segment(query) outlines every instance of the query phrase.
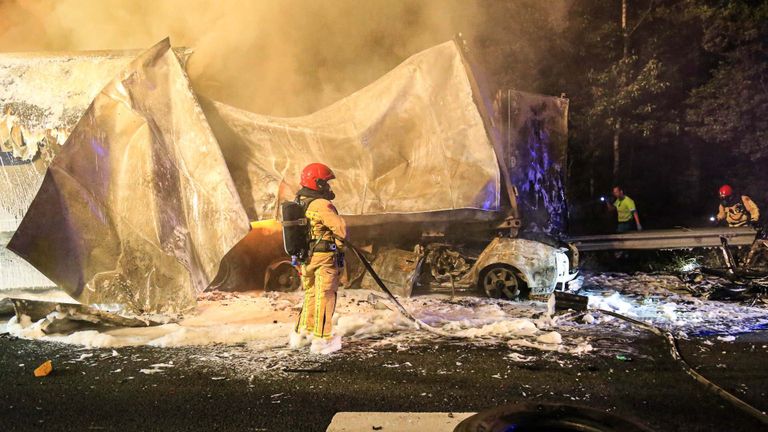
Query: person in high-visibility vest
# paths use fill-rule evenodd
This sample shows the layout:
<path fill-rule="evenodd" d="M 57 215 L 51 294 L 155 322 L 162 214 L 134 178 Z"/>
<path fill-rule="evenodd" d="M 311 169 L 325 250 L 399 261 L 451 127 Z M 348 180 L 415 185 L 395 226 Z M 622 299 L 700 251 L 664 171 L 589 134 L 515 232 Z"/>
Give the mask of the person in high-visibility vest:
<path fill-rule="evenodd" d="M 617 227 L 616 231 L 619 233 L 623 233 L 636 230 L 638 231 L 642 230 L 642 227 L 637 209 L 634 200 L 625 194 L 623 188 L 617 185 L 613 187 L 612 193 L 615 199 L 613 203 L 607 203 L 609 208 L 616 211 L 617 215 Z"/>

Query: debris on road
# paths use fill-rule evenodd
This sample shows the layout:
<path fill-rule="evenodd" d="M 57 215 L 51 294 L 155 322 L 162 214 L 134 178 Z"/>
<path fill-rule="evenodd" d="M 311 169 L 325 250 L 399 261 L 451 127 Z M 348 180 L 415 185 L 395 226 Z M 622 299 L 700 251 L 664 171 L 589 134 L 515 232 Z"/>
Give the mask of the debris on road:
<path fill-rule="evenodd" d="M 47 360 L 39 366 L 34 370 L 34 376 L 37 377 L 41 377 L 48 376 L 53 370 L 52 362 L 51 360 Z"/>
<path fill-rule="evenodd" d="M 577 356 L 594 354 L 614 358 L 618 353 L 634 358 L 638 352 L 619 335 L 635 334 L 637 330 L 615 318 L 595 310 L 585 314 L 569 312 L 551 314 L 546 303 L 539 301 L 520 301 L 434 294 L 401 299 L 405 307 L 423 322 L 446 333 L 461 335 L 462 340 L 421 331 L 395 311 L 377 306 L 385 302 L 369 291 L 347 289 L 339 293 L 335 326 L 346 342 L 342 355 L 373 356 L 385 349 L 404 351 L 421 346 L 439 343 L 488 346 L 497 346 L 508 352 L 505 357 L 509 362 L 529 364 L 542 359 L 554 359 L 547 353 L 558 353 Z M 91 326 L 86 329 L 59 327 L 60 332 L 46 334 L 40 330 L 41 322 L 13 317 L 6 326 L 13 337 L 65 343 L 93 348 L 114 348 L 134 346 L 179 347 L 189 350 L 188 360 L 195 364 L 231 367 L 234 377 L 246 370 L 248 375 L 270 374 L 293 376 L 328 372 L 328 365 L 307 353 L 299 353 L 285 349 L 285 338 L 296 319 L 301 299 L 301 292 L 246 292 L 235 295 L 211 295 L 218 300 L 200 300 L 195 312 L 179 322 L 150 327 Z M 588 295 L 590 307 L 618 312 L 638 320 L 651 323 L 672 332 L 681 339 L 703 336 L 720 336 L 725 342 L 735 334 L 768 324 L 765 308 L 745 306 L 730 302 L 705 301 L 676 288 L 676 278 L 663 275 L 585 274 L 581 293 Z M 125 357 L 108 351 L 103 355 L 76 354 L 71 361 L 103 361 Z M 408 369 L 411 365 L 401 362 L 383 362 L 382 367 Z M 164 367 L 144 367 L 143 374 L 163 373 Z M 125 365 L 116 365 L 113 369 L 126 370 Z M 203 350 L 195 348 L 204 345 L 211 347 Z"/>
<path fill-rule="evenodd" d="M 146 369 L 140 369 L 139 372 L 144 374 L 151 375 L 156 373 L 160 373 L 165 371 L 166 369 L 176 367 L 171 363 L 159 363 L 150 365 L 150 368 Z"/>

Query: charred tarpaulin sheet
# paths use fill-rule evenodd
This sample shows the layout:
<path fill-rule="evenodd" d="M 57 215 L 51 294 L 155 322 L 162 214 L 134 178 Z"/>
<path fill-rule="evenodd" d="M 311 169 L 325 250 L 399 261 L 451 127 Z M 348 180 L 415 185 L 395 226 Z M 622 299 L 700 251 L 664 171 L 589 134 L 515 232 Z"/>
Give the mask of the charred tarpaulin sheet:
<path fill-rule="evenodd" d="M 215 102 L 206 106 L 206 113 L 218 138 L 242 201 L 249 216 L 256 220 L 276 218 L 280 201 L 293 199 L 299 185 L 300 170 L 308 163 L 319 161 L 330 165 L 338 176 L 333 186 L 337 196 L 335 204 L 342 214 L 371 216 L 465 209 L 496 211 L 500 209 L 500 168 L 488 132 L 475 101 L 469 74 L 458 46 L 452 40 L 416 54 L 372 84 L 326 108 L 307 116 L 294 118 L 278 118 L 254 114 Z"/>
<path fill-rule="evenodd" d="M 509 169 L 507 174 L 518 191 L 518 206 L 525 229 L 563 234 L 566 228 L 567 214 L 565 183 L 567 164 L 567 129 L 568 99 L 509 90 L 498 93 L 494 104 L 497 119 L 501 127 L 503 140 L 507 143 L 503 157 Z"/>
<path fill-rule="evenodd" d="M 53 286 L 54 284 L 32 266 L 8 250 L 6 246 L 30 205 L 43 180 L 46 169 L 94 98 L 116 75 L 141 53 L 140 51 L 85 51 L 50 53 L 0 53 L 0 289 Z M 183 63 L 191 52 L 186 48 L 173 49 Z"/>
<path fill-rule="evenodd" d="M 12 231 L 16 229 L 41 183 L 46 169 L 94 98 L 116 75 L 141 53 L 140 51 L 87 51 L 83 52 L 43 53 L 0 53 L 0 171 L 0 197 L 0 231 Z M 183 63 L 191 51 L 182 48 L 173 50 Z"/>
<path fill-rule="evenodd" d="M 168 40 L 164 40 L 129 63 L 95 98 L 48 169 L 41 187 L 8 247 L 27 260 L 76 299 L 87 304 L 120 304 L 129 312 L 179 312 L 194 306 L 196 292 L 204 290 L 217 271 L 220 259 L 248 230 L 248 222 L 218 145 L 195 98 L 185 73 Z"/>

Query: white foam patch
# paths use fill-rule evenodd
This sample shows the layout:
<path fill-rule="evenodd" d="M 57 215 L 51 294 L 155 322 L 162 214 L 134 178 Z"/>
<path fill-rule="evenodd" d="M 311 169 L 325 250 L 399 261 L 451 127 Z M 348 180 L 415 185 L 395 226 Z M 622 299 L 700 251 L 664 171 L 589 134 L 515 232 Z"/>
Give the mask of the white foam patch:
<path fill-rule="evenodd" d="M 196 312 L 180 322 L 151 327 L 131 328 L 104 327 L 61 334 L 47 334 L 43 331 L 49 322 L 65 318 L 61 313 L 53 313 L 47 318 L 34 323 L 27 318 L 17 322 L 14 317 L 8 324 L 8 331 L 16 337 L 53 341 L 95 348 L 119 347 L 144 345 L 162 347 L 247 343 L 249 348 L 255 350 L 266 350 L 285 347 L 288 334 L 296 322 L 302 300 L 301 293 L 272 293 L 266 294 L 248 293 L 199 302 Z M 566 343 L 560 334 L 552 331 L 553 320 L 546 316 L 546 304 L 534 302 L 513 302 L 475 298 L 462 298 L 456 301 L 442 295 L 431 295 L 402 300 L 406 307 L 416 316 L 441 331 L 471 341 L 476 339 L 506 341 L 512 345 L 550 350 L 584 352 L 581 342 Z M 366 300 L 372 292 L 361 290 L 346 290 L 338 295 L 337 313 L 334 317 L 335 332 L 346 338 L 362 340 L 372 338 L 377 346 L 396 345 L 399 349 L 402 344 L 437 337 L 433 334 L 422 331 L 412 322 L 393 310 L 377 308 Z M 534 320 L 533 315 L 545 316 Z"/>
<path fill-rule="evenodd" d="M 748 332 L 768 324 L 768 315 L 764 307 L 750 307 L 734 302 L 726 302 L 697 298 L 688 293 L 683 282 L 674 276 L 652 275 L 599 274 L 585 276 L 585 289 L 583 293 L 589 296 L 589 308 L 608 310 L 673 331 L 680 337 L 699 334 L 734 334 Z M 614 322 L 613 317 L 603 316 L 599 322 Z M 584 316 L 585 323 L 591 319 Z"/>
<path fill-rule="evenodd" d="M 554 331 L 538 336 L 537 341 L 542 343 L 549 344 L 562 344 L 562 337 L 560 333 Z"/>
<path fill-rule="evenodd" d="M 250 350 L 263 351 L 286 348 L 289 331 L 295 325 L 302 302 L 302 293 L 255 293 L 217 294 L 199 302 L 196 311 L 179 322 L 152 327 L 132 328 L 101 327 L 67 333 L 47 334 L 43 331 L 51 320 L 65 318 L 56 313 L 39 322 L 32 322 L 28 317 L 14 318 L 5 325 L 8 333 L 21 338 L 54 341 L 94 348 L 120 347 L 144 345 L 160 347 L 196 346 L 216 344 L 246 344 Z M 468 343 L 504 343 L 512 349 L 527 348 L 576 354 L 590 353 L 594 348 L 583 332 L 569 331 L 578 328 L 601 332 L 601 326 L 610 326 L 615 331 L 617 320 L 594 311 L 589 314 L 549 316 L 546 302 L 514 302 L 472 297 L 461 297 L 454 300 L 445 295 L 428 295 L 401 300 L 406 308 L 416 317 L 442 333 L 458 336 Z M 736 304 L 702 300 L 665 290 L 653 284 L 645 292 L 643 286 L 647 278 L 638 282 L 637 277 L 614 275 L 609 278 L 599 276 L 609 289 L 598 291 L 593 287 L 588 289 L 590 308 L 611 310 L 676 331 L 679 336 L 701 331 L 714 331 L 723 334 L 747 331 L 758 323 L 768 321 L 764 308 L 747 307 Z M 368 301 L 368 295 L 383 296 L 366 290 L 343 290 L 339 292 L 334 324 L 335 333 L 344 337 L 346 342 L 368 340 L 364 346 L 373 350 L 388 346 L 405 351 L 414 343 L 429 343 L 440 336 L 422 330 L 395 311 L 378 307 Z"/>

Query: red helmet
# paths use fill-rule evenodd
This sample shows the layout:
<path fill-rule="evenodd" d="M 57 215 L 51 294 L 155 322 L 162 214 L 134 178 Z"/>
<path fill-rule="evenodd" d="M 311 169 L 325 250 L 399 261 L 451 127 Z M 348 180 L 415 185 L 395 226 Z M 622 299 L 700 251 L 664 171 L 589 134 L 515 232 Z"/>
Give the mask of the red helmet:
<path fill-rule="evenodd" d="M 327 166 L 321 163 L 311 163 L 302 170 L 300 185 L 316 191 L 321 190 L 321 186 L 318 184 L 318 180 L 325 182 L 336 178 L 331 169 Z"/>
<path fill-rule="evenodd" d="M 724 184 L 719 190 L 719 195 L 722 197 L 727 197 L 732 195 L 733 193 L 733 189 L 730 185 Z"/>

